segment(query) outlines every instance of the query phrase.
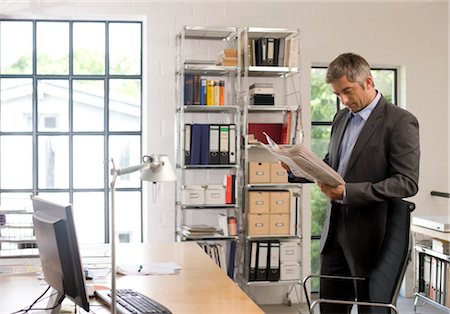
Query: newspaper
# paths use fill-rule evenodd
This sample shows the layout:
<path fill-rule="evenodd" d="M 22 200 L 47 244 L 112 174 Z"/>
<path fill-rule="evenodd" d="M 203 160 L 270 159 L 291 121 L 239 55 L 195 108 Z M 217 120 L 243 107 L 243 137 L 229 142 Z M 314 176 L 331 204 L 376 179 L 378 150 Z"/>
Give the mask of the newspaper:
<path fill-rule="evenodd" d="M 304 145 L 300 143 L 290 147 L 279 146 L 271 139 L 269 135 L 264 132 L 267 140 L 268 144 L 260 143 L 279 160 L 287 165 L 294 176 L 306 178 L 310 181 L 318 181 L 334 187 L 345 183 L 341 175 L 328 165 Z"/>

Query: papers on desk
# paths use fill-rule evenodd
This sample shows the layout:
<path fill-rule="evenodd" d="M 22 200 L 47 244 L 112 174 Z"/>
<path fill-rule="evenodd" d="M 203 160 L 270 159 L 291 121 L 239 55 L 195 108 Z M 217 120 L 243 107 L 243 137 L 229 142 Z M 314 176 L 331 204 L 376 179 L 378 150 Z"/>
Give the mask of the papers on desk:
<path fill-rule="evenodd" d="M 174 262 L 159 262 L 161 263 L 141 264 L 135 264 L 117 265 L 117 273 L 125 275 L 163 275 L 176 274 L 182 269 L 179 265 Z"/>

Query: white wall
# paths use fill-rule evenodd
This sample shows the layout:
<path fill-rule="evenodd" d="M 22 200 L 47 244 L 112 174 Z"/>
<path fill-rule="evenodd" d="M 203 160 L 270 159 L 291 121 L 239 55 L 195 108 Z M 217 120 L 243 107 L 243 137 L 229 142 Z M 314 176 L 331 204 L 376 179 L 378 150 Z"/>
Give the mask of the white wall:
<path fill-rule="evenodd" d="M 428 195 L 432 189 L 449 193 L 449 156 L 450 152 L 448 123 L 450 116 L 449 109 L 449 28 L 448 19 L 450 12 L 447 1 L 348 2 L 258 2 L 171 2 L 135 1 L 56 2 L 46 1 L 33 2 L 0 0 L 0 13 L 3 17 L 54 18 L 74 19 L 81 18 L 109 19 L 114 18 L 137 18 L 145 21 L 145 85 L 147 90 L 146 131 L 148 135 L 145 152 L 164 152 L 174 157 L 175 81 L 175 37 L 183 25 L 238 26 L 249 26 L 298 28 L 302 31 L 301 64 L 305 72 L 302 87 L 305 122 L 309 122 L 309 67 L 315 64 L 327 64 L 340 53 L 352 51 L 361 54 L 374 66 L 398 66 L 401 74 L 401 95 L 400 104 L 416 115 L 420 122 L 421 156 L 420 192 L 412 200 L 417 204 L 416 214 L 433 214 L 450 215 L 449 200 Z M 170 184 L 161 185 L 156 203 L 149 202 L 148 224 L 150 241 L 159 242 L 174 240 L 174 186 Z M 308 123 L 304 123 L 306 139 L 310 136 L 310 129 Z M 309 219 L 309 205 L 305 203 L 305 215 Z M 304 274 L 309 273 L 309 265 L 305 265 Z M 303 252 L 309 253 L 309 245 Z M 273 302 L 269 297 L 267 303 Z"/>

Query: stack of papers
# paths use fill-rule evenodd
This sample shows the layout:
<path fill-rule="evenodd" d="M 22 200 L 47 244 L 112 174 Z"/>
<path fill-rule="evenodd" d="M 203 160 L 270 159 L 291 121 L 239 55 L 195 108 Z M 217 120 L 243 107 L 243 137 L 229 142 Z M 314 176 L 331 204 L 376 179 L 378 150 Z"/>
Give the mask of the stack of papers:
<path fill-rule="evenodd" d="M 184 225 L 183 228 L 182 232 L 185 236 L 190 237 L 198 237 L 213 236 L 217 234 L 217 229 L 214 227 L 202 224 L 198 224 L 200 225 Z"/>
<path fill-rule="evenodd" d="M 278 159 L 287 165 L 295 176 L 305 178 L 311 181 L 318 181 L 334 187 L 345 183 L 341 175 L 328 165 L 305 146 L 303 144 L 299 144 L 289 147 L 280 147 L 265 133 L 264 133 L 267 139 L 268 144 L 261 144 Z"/>

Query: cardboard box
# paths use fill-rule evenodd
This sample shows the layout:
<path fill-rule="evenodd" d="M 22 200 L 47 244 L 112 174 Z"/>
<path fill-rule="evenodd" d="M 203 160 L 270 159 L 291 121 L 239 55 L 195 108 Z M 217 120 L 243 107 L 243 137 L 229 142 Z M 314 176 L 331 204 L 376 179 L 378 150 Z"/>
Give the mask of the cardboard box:
<path fill-rule="evenodd" d="M 280 242 L 280 262 L 299 262 L 300 260 L 300 247 L 299 243 L 295 242 Z"/>
<path fill-rule="evenodd" d="M 270 182 L 273 183 L 288 183 L 288 175 L 286 170 L 282 167 L 280 163 L 276 162 L 278 163 L 271 163 L 270 166 Z"/>
<path fill-rule="evenodd" d="M 300 264 L 298 263 L 281 263 L 280 266 L 280 280 L 299 280 L 300 278 Z"/>
<path fill-rule="evenodd" d="M 249 209 L 249 213 L 253 214 L 258 213 L 264 213 L 268 214 L 269 212 L 270 196 L 270 192 L 266 191 L 250 191 L 248 192 L 249 200 L 249 204 L 248 202 Z"/>
<path fill-rule="evenodd" d="M 271 215 L 272 214 L 289 214 L 290 212 L 290 192 L 286 191 L 271 191 L 269 197 L 270 195 L 269 202 L 270 206 L 269 206 Z"/>
<path fill-rule="evenodd" d="M 270 235 L 289 235 L 289 231 L 290 215 L 288 214 L 270 214 L 269 221 L 269 231 Z"/>
<path fill-rule="evenodd" d="M 186 186 L 186 187 L 183 192 L 183 197 L 185 206 L 186 205 L 203 205 L 205 202 L 205 190 L 203 186 L 199 185 L 194 185 L 190 186 Z"/>
<path fill-rule="evenodd" d="M 268 162 L 249 162 L 249 183 L 270 183 L 270 163 Z"/>
<path fill-rule="evenodd" d="M 210 205 L 221 205 L 226 204 L 225 195 L 225 188 L 221 185 L 208 185 L 206 189 L 205 190 L 205 204 Z"/>
<path fill-rule="evenodd" d="M 248 235 L 268 235 L 269 233 L 269 214 L 249 214 L 248 217 Z"/>

